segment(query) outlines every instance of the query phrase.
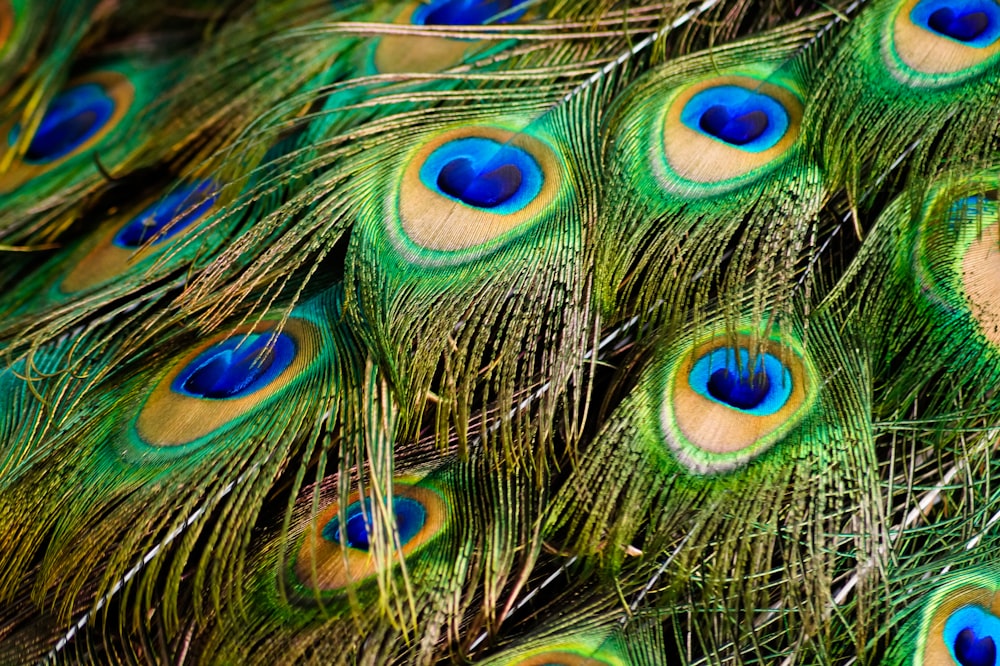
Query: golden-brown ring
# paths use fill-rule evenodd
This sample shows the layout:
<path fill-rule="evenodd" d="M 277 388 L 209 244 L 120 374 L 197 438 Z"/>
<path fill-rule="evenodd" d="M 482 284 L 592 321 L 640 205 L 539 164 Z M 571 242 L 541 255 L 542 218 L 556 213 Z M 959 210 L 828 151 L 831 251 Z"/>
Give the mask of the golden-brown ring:
<path fill-rule="evenodd" d="M 669 392 L 661 411 L 661 418 L 666 426 L 672 416 L 681 433 L 693 446 L 711 454 L 729 454 L 744 450 L 784 426 L 805 403 L 810 389 L 808 374 L 803 360 L 796 354 L 775 342 L 763 340 L 761 353 L 769 353 L 779 358 L 791 375 L 792 386 L 790 395 L 783 406 L 772 414 L 764 415 L 749 414 L 712 400 L 698 393 L 690 384 L 689 377 L 694 364 L 708 353 L 721 348 L 738 347 L 752 349 L 754 343 L 749 336 L 741 335 L 733 339 L 723 334 L 700 345 L 680 362 Z"/>
<path fill-rule="evenodd" d="M 903 63 L 915 71 L 925 74 L 954 74 L 979 64 L 1000 51 L 1000 39 L 987 47 L 974 47 L 935 33 L 913 23 L 910 17 L 912 10 L 921 0 L 905 0 L 897 10 L 892 21 L 892 32 L 891 41 L 893 49 Z"/>
<path fill-rule="evenodd" d="M 948 598 L 935 609 L 933 615 L 925 625 L 927 633 L 921 661 L 924 666 L 937 666 L 941 664 L 951 664 L 955 663 L 951 652 L 944 641 L 944 627 L 948 618 L 953 612 L 966 605 L 978 606 L 989 611 L 994 615 L 1000 616 L 1000 593 L 984 587 L 969 585 L 952 591 L 948 594 Z"/>

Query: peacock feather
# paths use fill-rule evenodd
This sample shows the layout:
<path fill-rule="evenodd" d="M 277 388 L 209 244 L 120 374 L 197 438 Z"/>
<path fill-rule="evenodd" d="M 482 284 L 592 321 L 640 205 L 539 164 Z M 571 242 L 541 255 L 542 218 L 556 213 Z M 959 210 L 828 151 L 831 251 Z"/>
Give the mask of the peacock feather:
<path fill-rule="evenodd" d="M 0 0 L 0 466 L 0 663 L 267 663 L 659 666 L 669 664 L 900 664 L 997 666 L 1000 647 L 997 464 L 1000 363 L 1000 5 L 994 0 L 473 0 L 92 2 Z"/>
<path fill-rule="evenodd" d="M 927 177 L 944 164 L 989 160 L 991 151 L 996 151 L 996 62 L 1000 47 L 1000 33 L 996 32 L 998 5 L 991 0 L 980 4 L 940 4 L 930 0 L 877 3 L 858 17 L 858 26 L 831 45 L 829 66 L 822 67 L 812 101 L 815 114 L 808 123 L 823 141 L 819 142 L 831 178 L 856 192 L 870 186 L 872 177 L 880 176 L 909 148 L 914 177 Z"/>
<path fill-rule="evenodd" d="M 0 160 L 0 196 L 3 202 L 3 242 L 10 244 L 42 243 L 54 239 L 72 219 L 80 198 L 88 196 L 104 182 L 100 165 L 114 166 L 126 149 L 125 137 L 133 136 L 138 115 L 145 106 L 151 103 L 163 78 L 172 74 L 171 65 L 137 57 L 123 57 L 97 62 L 69 80 L 52 98 L 36 122 L 23 124 L 14 115 L 0 129 L 7 137 Z M 102 151 L 100 160 L 93 158 L 96 150 Z"/>
<path fill-rule="evenodd" d="M 818 24 L 802 23 L 706 52 L 671 60 L 642 77 L 620 95 L 608 123 L 609 181 L 596 241 L 598 286 L 608 313 L 638 311 L 645 317 L 658 310 L 668 322 L 682 323 L 694 313 L 704 313 L 710 300 L 724 296 L 736 310 L 743 298 L 751 298 L 758 304 L 788 298 L 793 275 L 809 251 L 808 245 L 826 194 L 823 172 L 802 146 L 804 84 L 797 63 L 806 41 L 813 36 Z"/>

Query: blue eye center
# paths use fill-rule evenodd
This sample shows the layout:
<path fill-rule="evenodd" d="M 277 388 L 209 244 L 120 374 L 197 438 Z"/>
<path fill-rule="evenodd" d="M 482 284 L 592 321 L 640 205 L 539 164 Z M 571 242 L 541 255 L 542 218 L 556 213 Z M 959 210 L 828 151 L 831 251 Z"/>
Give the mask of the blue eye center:
<path fill-rule="evenodd" d="M 256 333 L 247 335 L 239 334 L 213 346 L 201 353 L 180 372 L 174 380 L 171 387 L 175 392 L 197 398 L 218 400 L 246 396 L 262 388 L 284 371 L 294 360 L 296 350 L 294 341 L 287 334 Z"/>
<path fill-rule="evenodd" d="M 25 153 L 25 161 L 31 163 L 47 163 L 68 155 L 96 134 L 113 116 L 115 109 L 114 101 L 99 84 L 89 83 L 76 86 L 60 93 L 51 101 Z"/>
<path fill-rule="evenodd" d="M 957 662 L 963 666 L 994 666 L 996 662 L 997 651 L 995 641 L 990 635 L 978 636 L 973 628 L 967 627 L 959 632 L 954 643 L 954 653 Z"/>
<path fill-rule="evenodd" d="M 465 157 L 459 157 L 445 164 L 438 175 L 437 183 L 443 192 L 469 205 L 484 208 L 493 208 L 508 201 L 516 194 L 522 183 L 522 173 L 515 164 L 502 164 L 486 172 L 478 172 L 470 159 Z"/>
<path fill-rule="evenodd" d="M 770 383 L 767 375 L 763 368 L 734 370 L 726 367 L 714 371 L 710 376 L 707 387 L 709 393 L 716 399 L 739 409 L 748 410 L 758 406 L 765 400 L 770 389 Z"/>
<path fill-rule="evenodd" d="M 779 101 L 766 94 L 734 85 L 723 85 L 705 89 L 694 94 L 681 111 L 680 121 L 689 128 L 747 152 L 760 152 L 770 149 L 780 141 L 788 130 L 790 121 L 788 113 Z"/>
<path fill-rule="evenodd" d="M 767 115 L 763 110 L 755 109 L 744 111 L 740 109 L 731 109 L 721 105 L 713 105 L 704 112 L 699 120 L 699 126 L 706 132 L 728 143 L 739 146 L 749 143 L 759 138 L 767 128 L 769 123 Z"/>
<path fill-rule="evenodd" d="M 426 521 L 426 509 L 421 503 L 409 497 L 395 495 L 392 505 L 393 515 L 401 546 L 405 546 L 423 527 Z M 343 531 L 347 547 L 358 550 L 369 551 L 370 541 L 366 523 L 366 516 L 371 516 L 371 500 L 367 499 L 362 502 L 355 502 L 348 506 Z M 339 515 L 327 523 L 322 530 L 322 536 L 327 540 L 334 543 L 340 543 L 341 535 L 341 526 Z"/>
<path fill-rule="evenodd" d="M 449 25 L 453 26 L 497 24 L 510 23 L 520 18 L 526 12 L 526 0 L 438 0 L 421 6 L 414 12 L 412 22 L 417 25 Z"/>
<path fill-rule="evenodd" d="M 989 16 L 984 12 L 959 13 L 948 7 L 943 7 L 933 11 L 928 20 L 928 24 L 934 31 L 962 42 L 969 42 L 974 40 L 985 32 L 989 26 Z"/>
<path fill-rule="evenodd" d="M 984 608 L 974 605 L 965 605 L 952 612 L 945 622 L 942 637 L 949 649 L 956 663 L 962 666 L 997 666 L 997 638 L 1000 634 L 1000 619 Z"/>
<path fill-rule="evenodd" d="M 466 137 L 444 143 L 430 154 L 420 168 L 420 179 L 426 187 L 470 207 L 489 210 L 498 214 L 511 214 L 523 209 L 541 192 L 544 182 L 542 169 L 531 153 L 515 145 L 478 137 Z"/>
<path fill-rule="evenodd" d="M 206 181 L 200 184 L 180 187 L 170 192 L 166 197 L 144 210 L 123 226 L 115 236 L 113 242 L 117 246 L 127 249 L 137 249 L 155 237 L 154 243 L 159 243 L 177 234 L 204 215 L 214 204 L 217 198 L 212 182 Z"/>
<path fill-rule="evenodd" d="M 995 0 L 920 0 L 910 13 L 911 22 L 927 30 L 973 48 L 982 48 L 992 45 L 1000 36 L 1000 7 Z"/>
<path fill-rule="evenodd" d="M 753 415 L 764 416 L 776 413 L 787 403 L 792 391 L 792 375 L 778 358 L 768 353 L 759 353 L 752 360 L 746 348 L 719 347 L 701 357 L 693 364 L 688 380 L 693 390 L 709 400 Z"/>

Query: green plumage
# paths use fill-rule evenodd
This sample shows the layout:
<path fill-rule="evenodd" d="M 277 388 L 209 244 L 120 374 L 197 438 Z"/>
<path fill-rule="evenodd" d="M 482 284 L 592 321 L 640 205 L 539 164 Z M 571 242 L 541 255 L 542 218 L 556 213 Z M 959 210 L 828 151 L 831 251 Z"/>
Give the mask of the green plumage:
<path fill-rule="evenodd" d="M 825 621 L 827 599 L 819 593 L 853 559 L 859 564 L 873 559 L 882 528 L 874 477 L 876 465 L 870 427 L 856 415 L 868 412 L 864 365 L 851 357 L 832 325 L 816 320 L 806 339 L 792 322 L 784 322 L 765 335 L 746 327 L 729 334 L 719 322 L 656 347 L 625 400 L 613 411 L 554 500 L 550 520 L 556 534 L 567 534 L 566 547 L 614 575 L 651 576 L 665 559 L 671 565 L 657 574 L 656 604 L 668 607 L 682 599 L 702 610 L 713 609 L 713 631 L 693 630 L 705 646 L 716 649 L 748 626 L 739 627 L 753 608 L 779 608 L 790 640 L 803 641 Z M 734 407 L 705 389 L 707 361 L 720 368 L 735 361 L 735 349 L 744 353 L 743 366 L 770 385 L 782 404 L 755 408 Z M 848 524 L 838 513 L 839 504 L 856 507 Z M 771 636 L 780 649 L 788 649 L 778 636 Z M 773 645 L 764 653 L 778 658 Z M 851 559 L 838 554 L 851 549 Z"/>
<path fill-rule="evenodd" d="M 246 513 L 269 488 L 275 476 L 322 440 L 324 423 L 336 424 L 351 393 L 341 387 L 356 383 L 357 353 L 339 326 L 339 295 L 329 292 L 292 310 L 283 321 L 281 313 L 240 326 L 223 327 L 213 336 L 193 345 L 189 336 L 147 347 L 145 353 L 122 358 L 123 346 L 91 336 L 110 349 L 89 352 L 73 369 L 78 384 L 73 391 L 42 391 L 53 381 L 41 385 L 23 400 L 47 404 L 52 430 L 36 434 L 31 459 L 46 462 L 18 468 L 4 478 L 4 496 L 12 508 L 5 554 L 7 581 L 18 581 L 27 569 L 42 542 L 46 552 L 34 587 L 41 592 L 51 587 L 68 603 L 92 585 L 101 593 L 114 586 L 119 575 L 156 542 L 171 533 L 181 537 L 179 556 L 169 574 L 175 588 L 189 558 L 203 576 L 206 569 L 234 566 L 226 554 L 239 554 L 254 512 Z M 203 368 L 208 354 L 228 343 L 237 351 L 252 345 L 255 337 L 276 350 L 270 354 L 278 357 L 281 340 L 269 338 L 280 325 L 283 335 L 293 340 L 293 356 L 266 390 L 235 397 L 192 394 L 178 379 L 184 368 Z M 203 523 L 191 516 L 205 503 L 230 517 L 228 529 L 210 534 L 211 548 L 190 551 Z M 103 566 L 80 566 L 81 553 L 103 562 Z M 234 490 L 225 470 L 238 471 L 242 482 Z M 280 364 L 267 356 L 267 346 L 251 362 Z M 275 410 L 278 404 L 299 404 L 295 409 Z M 28 511 L 36 519 L 25 524 L 22 511 Z"/>
<path fill-rule="evenodd" d="M 410 433 L 424 407 L 426 393 L 436 373 L 444 373 L 436 383 L 436 418 L 441 439 L 447 442 L 452 427 L 464 447 L 474 402 L 512 404 L 519 386 L 530 385 L 536 376 L 549 378 L 552 394 L 559 394 L 570 376 L 579 372 L 579 360 L 591 335 L 583 324 L 588 320 L 584 280 L 568 258 L 581 252 L 580 218 L 592 208 L 593 193 L 582 176 L 589 147 L 571 142 L 563 129 L 570 118 L 493 118 L 489 124 L 465 122 L 426 138 L 404 152 L 399 169 L 375 174 L 388 187 L 359 212 L 359 224 L 352 236 L 346 278 L 353 287 L 355 311 L 369 343 L 386 360 L 393 383 L 399 387 L 403 411 Z M 423 171 L 436 155 L 461 141 L 485 141 L 486 161 L 506 150 L 536 162 L 541 182 L 537 194 L 516 211 L 493 213 L 451 201 L 429 189 Z M 532 443 L 534 427 L 541 427 L 539 458 L 543 455 L 553 401 L 544 396 L 538 426 L 526 422 L 517 436 Z M 504 424 L 500 433 L 502 442 L 516 436 Z M 517 451 L 515 457 L 536 455 Z M 492 440 L 489 431 L 478 434 Z"/>
<path fill-rule="evenodd" d="M 865 248 L 859 253 L 841 289 L 829 298 L 825 308 L 851 313 L 859 328 L 876 341 L 871 346 L 876 355 L 875 386 L 889 411 L 879 416 L 890 419 L 905 413 L 919 399 L 923 415 L 945 418 L 952 414 L 959 423 L 988 419 L 994 403 L 992 386 L 997 368 L 995 292 L 993 288 L 998 216 L 996 198 L 997 176 L 993 170 L 982 172 L 946 172 L 925 188 L 890 202 L 872 228 Z M 850 283 L 853 276 L 860 284 Z"/>
<path fill-rule="evenodd" d="M 1000 378 L 1000 220 L 998 216 L 1000 7 L 996 0 L 619 2 L 615 0 L 226 1 L 0 3 L 0 563 L 0 662 L 444 664 L 657 666 L 663 664 L 999 664 L 1000 652 L 996 541 L 997 382 Z"/>

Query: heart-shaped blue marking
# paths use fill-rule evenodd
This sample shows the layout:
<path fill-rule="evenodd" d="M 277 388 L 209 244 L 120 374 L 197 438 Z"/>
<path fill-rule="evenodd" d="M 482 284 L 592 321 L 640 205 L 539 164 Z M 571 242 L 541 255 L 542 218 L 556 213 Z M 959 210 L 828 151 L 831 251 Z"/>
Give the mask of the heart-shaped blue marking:
<path fill-rule="evenodd" d="M 726 406 L 752 415 L 765 416 L 778 412 L 787 402 L 792 392 L 792 375 L 777 357 L 769 353 L 759 354 L 752 362 L 747 348 L 717 347 L 694 362 L 688 380 L 692 389 L 703 397 Z"/>
<path fill-rule="evenodd" d="M 977 636 L 973 628 L 965 628 L 959 632 L 954 644 L 954 651 L 957 662 L 963 666 L 994 666 L 996 662 L 997 651 L 994 639 L 990 636 Z"/>
<path fill-rule="evenodd" d="M 790 127 L 790 115 L 778 99 L 759 91 L 733 85 L 721 85 L 697 91 L 687 102 L 680 113 L 680 122 L 689 128 L 735 149 L 750 153 L 759 153 L 771 149 L 783 139 Z"/>
<path fill-rule="evenodd" d="M 937 32 L 962 42 L 971 42 L 984 33 L 989 26 L 989 18 L 985 12 L 958 13 L 948 7 L 942 7 L 933 12 L 928 19 L 928 25 Z"/>
<path fill-rule="evenodd" d="M 1000 635 L 1000 619 L 987 609 L 976 605 L 966 605 L 957 609 L 950 614 L 945 622 L 942 637 L 956 663 L 962 666 L 997 666 L 997 640 Z"/>
<path fill-rule="evenodd" d="M 758 406 L 765 400 L 770 389 L 770 382 L 762 367 L 753 373 L 747 367 L 738 371 L 728 368 L 720 368 L 712 373 L 708 383 L 708 390 L 711 395 L 720 401 L 742 410 L 748 410 Z"/>
<path fill-rule="evenodd" d="M 995 44 L 1000 37 L 1000 4 L 995 0 L 920 0 L 910 13 L 910 19 L 914 24 L 927 30 L 938 36 L 950 39 L 960 44 L 973 48 L 985 48 Z"/>
<path fill-rule="evenodd" d="M 437 182 L 442 191 L 472 206 L 483 208 L 493 208 L 504 203 L 516 194 L 521 185 L 522 177 L 520 169 L 514 164 L 502 164 L 483 173 L 478 173 L 471 160 L 464 157 L 459 157 L 447 163 L 440 171 Z"/>
<path fill-rule="evenodd" d="M 436 148 L 425 160 L 419 171 L 420 180 L 429 189 L 472 208 L 487 210 L 492 214 L 505 215 L 516 213 L 524 208 L 538 196 L 544 184 L 544 174 L 538 162 L 529 152 L 511 143 L 503 143 L 483 137 L 470 136 L 449 141 Z"/>
<path fill-rule="evenodd" d="M 421 6 L 414 12 L 412 23 L 419 25 L 449 25 L 453 26 L 499 24 L 514 22 L 526 12 L 526 0 L 438 0 Z"/>
<path fill-rule="evenodd" d="M 713 105 L 704 112 L 699 121 L 699 126 L 706 132 L 733 145 L 742 146 L 759 138 L 767 128 L 769 123 L 767 115 L 763 110 L 755 109 L 743 112 L 737 109 L 730 109 L 722 105 Z"/>

